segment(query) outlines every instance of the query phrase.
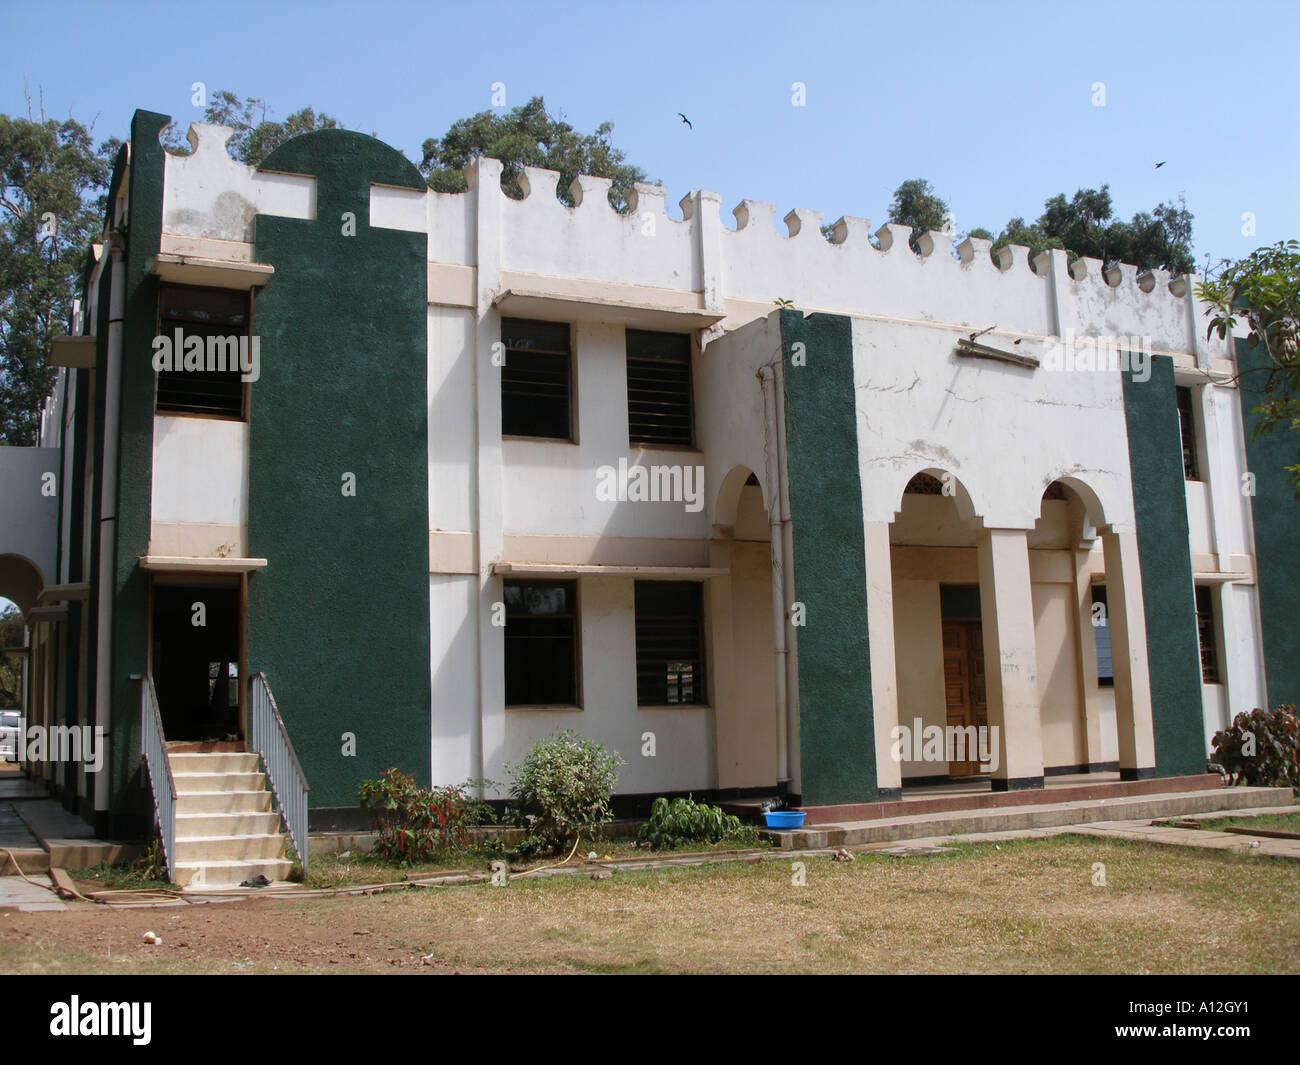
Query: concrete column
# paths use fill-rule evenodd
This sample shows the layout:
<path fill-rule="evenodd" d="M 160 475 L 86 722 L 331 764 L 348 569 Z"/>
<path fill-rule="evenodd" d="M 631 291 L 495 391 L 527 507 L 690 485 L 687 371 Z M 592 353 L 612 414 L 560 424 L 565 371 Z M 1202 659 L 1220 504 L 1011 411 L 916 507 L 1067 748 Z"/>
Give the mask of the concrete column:
<path fill-rule="evenodd" d="M 1092 609 L 1090 551 L 1077 549 L 1073 554 L 1077 620 L 1075 648 L 1080 680 L 1080 692 L 1084 713 L 1085 760 L 1091 767 L 1103 763 L 1101 734 L 1099 689 L 1097 684 L 1098 666 Z"/>
<path fill-rule="evenodd" d="M 707 598 L 712 672 L 710 678 L 717 768 L 717 787 L 722 790 L 742 786 L 736 775 L 736 743 L 740 729 L 747 727 L 741 717 L 745 709 L 736 700 L 732 577 L 728 576 L 713 577 L 706 581 L 704 591 Z M 731 543 L 714 538 L 710 546 L 710 566 L 732 570 Z"/>
<path fill-rule="evenodd" d="M 901 798 L 901 763 L 891 757 L 893 729 L 898 725 L 898 702 L 892 592 L 892 572 L 889 536 L 890 524 L 883 522 L 865 522 L 864 528 L 867 592 L 867 612 L 876 766 L 877 790 L 882 801 Z"/>
<path fill-rule="evenodd" d="M 998 728 L 999 763 L 992 775 L 993 790 L 1002 791 L 1044 787 L 1044 782 L 1034 620 L 1026 530 L 1020 529 L 979 529 L 977 538 L 988 717 L 989 726 Z"/>
<path fill-rule="evenodd" d="M 492 624 L 493 608 L 502 596 L 501 579 L 492 572 L 492 565 L 503 557 L 503 524 L 500 368 L 493 364 L 493 344 L 499 339 L 500 323 L 493 301 L 500 286 L 502 233 L 500 177 L 501 162 L 480 157 L 466 167 L 466 178 L 474 197 L 474 230 L 477 287 L 474 345 L 477 464 L 475 481 L 479 576 L 478 609 L 479 724 L 471 738 L 471 756 L 475 776 L 504 780 L 505 719 L 504 702 L 504 629 Z"/>
<path fill-rule="evenodd" d="M 1108 609 L 1114 674 L 1116 721 L 1121 777 L 1127 781 L 1155 777 L 1155 758 L 1149 670 L 1147 657 L 1144 606 L 1135 533 L 1103 532 Z"/>

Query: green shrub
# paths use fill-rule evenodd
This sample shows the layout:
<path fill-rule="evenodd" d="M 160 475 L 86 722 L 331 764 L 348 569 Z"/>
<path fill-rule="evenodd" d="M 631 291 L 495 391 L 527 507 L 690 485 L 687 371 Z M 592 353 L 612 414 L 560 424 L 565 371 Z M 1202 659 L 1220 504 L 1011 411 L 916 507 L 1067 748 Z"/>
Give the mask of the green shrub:
<path fill-rule="evenodd" d="M 1283 704 L 1271 710 L 1255 709 L 1248 714 L 1239 712 L 1230 728 L 1217 732 L 1213 738 L 1214 757 L 1230 775 L 1233 783 L 1254 786 L 1287 786 L 1300 789 L 1300 725 L 1295 706 Z"/>
<path fill-rule="evenodd" d="M 512 796 L 516 803 L 509 815 L 527 832 L 520 849 L 521 853 L 555 853 L 574 844 L 583 831 L 594 832 L 611 818 L 610 800 L 617 785 L 619 767 L 627 764 L 617 754 L 608 752 L 599 744 L 570 730 L 566 730 L 534 745 L 521 765 L 506 765 L 512 776 Z"/>
<path fill-rule="evenodd" d="M 384 859 L 405 864 L 427 861 L 436 854 L 464 848 L 466 841 L 466 828 L 493 819 L 490 807 L 469 794 L 473 783 L 431 789 L 418 785 L 412 776 L 390 767 L 376 781 L 362 781 L 359 791 L 361 808 L 372 814 L 372 824 L 377 836 L 374 849 Z"/>
<path fill-rule="evenodd" d="M 758 846 L 762 839 L 756 827 L 743 825 L 738 817 L 727 814 L 718 807 L 696 802 L 689 798 L 678 798 L 671 800 L 661 796 L 652 803 L 650 819 L 638 829 L 637 843 L 655 850 L 673 849 L 688 843 L 714 843 L 729 841 L 748 846 Z"/>

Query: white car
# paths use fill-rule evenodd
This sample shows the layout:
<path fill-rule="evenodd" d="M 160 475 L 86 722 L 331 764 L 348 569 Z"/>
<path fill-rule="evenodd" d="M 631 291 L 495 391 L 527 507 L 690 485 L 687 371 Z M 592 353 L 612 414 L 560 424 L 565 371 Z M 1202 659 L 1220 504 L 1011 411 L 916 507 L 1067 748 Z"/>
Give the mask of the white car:
<path fill-rule="evenodd" d="M 1 710 L 0 715 L 0 760 L 17 761 L 17 745 L 21 728 L 22 718 L 21 712 L 16 710 Z"/>

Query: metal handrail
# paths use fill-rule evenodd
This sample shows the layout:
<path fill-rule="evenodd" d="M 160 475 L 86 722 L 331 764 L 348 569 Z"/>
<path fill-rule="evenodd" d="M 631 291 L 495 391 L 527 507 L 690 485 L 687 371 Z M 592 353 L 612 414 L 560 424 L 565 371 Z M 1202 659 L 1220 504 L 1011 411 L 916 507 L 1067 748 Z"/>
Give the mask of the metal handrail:
<path fill-rule="evenodd" d="M 304 874 L 308 866 L 308 793 L 310 789 L 264 673 L 258 672 L 250 679 L 251 699 L 251 729 L 254 748 L 261 758 L 284 824 L 292 841 Z"/>
<path fill-rule="evenodd" d="M 169 880 L 175 882 L 176 864 L 175 823 L 178 794 L 170 761 L 167 755 L 165 736 L 154 681 L 151 672 L 132 678 L 141 681 L 141 750 L 148 772 Z M 166 787 L 160 787 L 165 775 Z"/>

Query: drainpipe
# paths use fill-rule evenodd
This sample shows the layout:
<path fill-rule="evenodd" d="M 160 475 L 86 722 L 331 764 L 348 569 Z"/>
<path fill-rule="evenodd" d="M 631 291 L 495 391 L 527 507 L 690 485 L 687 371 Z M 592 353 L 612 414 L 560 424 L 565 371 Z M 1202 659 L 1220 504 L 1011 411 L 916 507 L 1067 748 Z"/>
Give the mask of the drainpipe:
<path fill-rule="evenodd" d="M 789 781 L 787 665 L 784 583 L 784 551 L 779 501 L 780 468 L 777 437 L 777 403 L 774 372 L 771 366 L 764 366 L 758 371 L 765 405 L 765 445 L 769 490 L 770 541 L 772 572 L 772 599 L 774 630 L 774 658 L 776 687 L 777 781 Z"/>
<path fill-rule="evenodd" d="M 782 569 L 784 603 L 791 605 L 795 604 L 794 559 L 793 538 L 789 495 L 787 435 L 786 430 L 784 396 L 784 369 L 783 358 L 775 362 L 774 388 L 776 408 L 778 495 L 781 519 L 782 557 L 789 562 Z M 785 624 L 789 649 L 785 657 L 787 703 L 786 732 L 790 792 L 802 795 L 799 725 L 800 720 L 798 690 L 797 657 L 797 635 L 794 627 Z"/>
<path fill-rule="evenodd" d="M 125 268 L 121 238 L 115 235 L 111 241 L 110 319 L 108 328 L 104 398 L 104 442 L 101 467 L 100 542 L 98 585 L 96 692 L 95 723 L 105 731 L 100 735 L 111 736 L 110 715 L 112 692 L 112 607 L 115 597 L 115 543 L 118 471 L 121 372 L 125 294 Z M 110 772 L 106 764 L 94 777 L 94 808 L 97 813 L 110 807 Z"/>

